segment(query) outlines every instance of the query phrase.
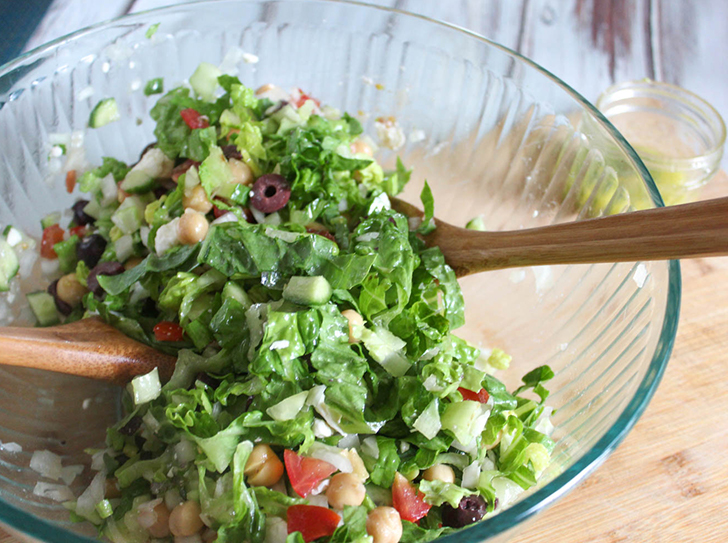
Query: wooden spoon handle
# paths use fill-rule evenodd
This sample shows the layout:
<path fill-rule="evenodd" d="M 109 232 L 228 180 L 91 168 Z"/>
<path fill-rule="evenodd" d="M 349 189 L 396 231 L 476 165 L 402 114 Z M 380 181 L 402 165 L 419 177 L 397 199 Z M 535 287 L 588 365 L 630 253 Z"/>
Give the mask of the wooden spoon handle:
<path fill-rule="evenodd" d="M 503 232 L 477 232 L 459 229 L 459 236 L 448 235 L 447 227 L 427 242 L 442 248 L 447 260 L 460 276 L 481 271 L 521 266 L 678 259 L 690 257 L 728 255 L 728 197 L 700 202 L 621 214 L 601 218 L 566 223 L 537 228 Z"/>
<path fill-rule="evenodd" d="M 135 376 L 147 373 L 155 367 L 159 368 L 160 378 L 166 380 L 171 376 L 176 359 L 130 338 L 97 318 L 88 318 L 69 324 L 43 328 L 21 327 L 0 327 L 0 364 L 41 369 L 126 384 Z"/>

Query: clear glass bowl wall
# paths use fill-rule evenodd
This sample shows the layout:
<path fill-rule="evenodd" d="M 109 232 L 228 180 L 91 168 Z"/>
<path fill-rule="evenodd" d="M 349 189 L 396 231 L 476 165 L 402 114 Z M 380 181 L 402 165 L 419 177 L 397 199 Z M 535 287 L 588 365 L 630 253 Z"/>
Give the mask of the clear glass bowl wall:
<path fill-rule="evenodd" d="M 380 157 L 391 166 L 397 153 L 415 172 L 404 197 L 415 203 L 425 178 L 435 193 L 437 216 L 458 226 L 480 214 L 489 229 L 517 229 L 629 210 L 631 196 L 617 187 L 619 174 L 641 179 L 638 188 L 650 202 L 660 202 L 653 184 L 637 156 L 592 107 L 563 83 L 517 54 L 459 29 L 401 13 L 339 2 L 311 1 L 221 2 L 185 5 L 131 17 L 83 31 L 5 66 L 0 74 L 0 220 L 39 236 L 41 216 L 70 205 L 77 196 L 67 194 L 61 177 L 47 179 L 48 134 L 86 129 L 89 112 L 100 98 L 116 97 L 122 120 L 85 133 L 87 159 L 94 165 L 106 154 L 134 163 L 143 147 L 155 138 L 148 112 L 158 97 L 145 97 L 140 89 L 149 78 L 163 77 L 167 89 L 184 82 L 201 61 L 219 64 L 233 47 L 259 56 L 259 63 L 237 63 L 240 80 L 252 87 L 272 82 L 285 87 L 299 86 L 326 103 L 359 116 L 371 135 L 375 118 L 395 116 L 409 141 L 398 153 L 384 150 Z M 510 386 L 535 365 L 548 364 L 556 371 L 549 403 L 558 410 L 553 418 L 557 443 L 553 467 L 543 477 L 541 487 L 505 512 L 459 534 L 452 541 L 507 541 L 522 522 L 578 484 L 606 458 L 637 420 L 652 395 L 665 366 L 675 334 L 680 292 L 679 268 L 676 263 L 650 263 L 532 268 L 485 273 L 462 280 L 467 307 L 467 324 L 459 334 L 478 345 L 501 347 L 513 355 L 512 370 L 502 376 Z M 18 441 L 25 450 L 17 455 L 0 450 L 0 519 L 21 532 L 45 541 L 78 542 L 94 534 L 87 526 L 70 524 L 66 510 L 31 493 L 38 476 L 27 467 L 34 449 L 48 449 L 64 456 L 64 464 L 88 462 L 82 450 L 102 443 L 105 426 L 117 417 L 116 389 L 82 379 L 4 367 L 0 372 L 0 442 Z M 0 305 L 0 318 L 22 320 L 28 311 L 5 298 Z M 608 164 L 592 142 L 606 139 L 613 147 Z M 591 135 L 578 131 L 583 116 L 588 116 Z M 144 33 L 153 23 L 162 23 L 151 40 Z M 37 278 L 25 277 L 19 288 L 30 289 Z M 88 397 L 92 406 L 81 408 Z"/>

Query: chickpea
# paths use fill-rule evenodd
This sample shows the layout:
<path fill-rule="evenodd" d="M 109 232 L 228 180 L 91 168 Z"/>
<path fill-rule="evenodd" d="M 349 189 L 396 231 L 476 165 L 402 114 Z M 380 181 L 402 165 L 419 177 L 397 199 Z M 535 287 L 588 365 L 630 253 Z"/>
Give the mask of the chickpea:
<path fill-rule="evenodd" d="M 163 501 L 155 506 L 153 510 L 156 515 L 156 522 L 146 529 L 153 538 L 164 538 L 170 535 L 170 514 L 169 510 Z"/>
<path fill-rule="evenodd" d="M 84 295 L 89 292 L 87 288 L 80 283 L 77 278 L 75 273 L 71 273 L 60 278 L 57 284 L 56 293 L 59 299 L 72 307 L 75 307 L 79 305 Z"/>
<path fill-rule="evenodd" d="M 135 256 L 129 258 L 124 264 L 125 271 L 131 269 L 135 267 L 142 262 L 143 258 Z"/>
<path fill-rule="evenodd" d="M 265 84 L 256 89 L 255 94 L 259 95 L 274 89 L 276 87 L 272 84 Z"/>
<path fill-rule="evenodd" d="M 268 444 L 258 444 L 253 449 L 247 461 L 244 471 L 248 484 L 252 486 L 263 486 L 270 487 L 274 485 L 279 481 L 283 474 L 284 468 L 283 464 Z"/>
<path fill-rule="evenodd" d="M 121 492 L 118 486 L 118 482 L 115 478 L 106 479 L 104 497 L 108 499 L 119 498 L 121 497 Z"/>
<path fill-rule="evenodd" d="M 208 197 L 204 189 L 201 185 L 195 185 L 190 192 L 183 197 L 183 206 L 185 209 L 190 208 L 199 212 L 205 214 L 212 210 L 213 206 Z"/>
<path fill-rule="evenodd" d="M 350 149 L 353 154 L 365 154 L 369 156 L 373 156 L 373 150 L 369 144 L 362 140 L 356 140 L 350 144 Z"/>
<path fill-rule="evenodd" d="M 360 340 L 355 336 L 354 327 L 357 326 L 364 326 L 364 320 L 362 316 L 357 312 L 353 310 L 349 309 L 342 312 L 342 314 L 349 322 L 349 344 L 358 343 Z"/>
<path fill-rule="evenodd" d="M 352 473 L 338 473 L 332 477 L 326 491 L 326 496 L 331 507 L 335 509 L 343 509 L 345 505 L 354 506 L 362 505 L 366 492 L 365 488 L 360 479 Z"/>
<path fill-rule="evenodd" d="M 373 543 L 396 543 L 400 540 L 403 531 L 399 513 L 393 507 L 385 506 L 380 506 L 371 511 L 367 516 L 366 525 L 367 534 L 373 537 Z"/>
<path fill-rule="evenodd" d="M 217 539 L 217 533 L 216 531 L 209 528 L 208 528 L 203 531 L 202 536 L 202 541 L 205 543 L 212 543 L 216 541 Z"/>
<path fill-rule="evenodd" d="M 210 225 L 204 215 L 188 207 L 180 218 L 178 226 L 178 239 L 182 244 L 193 245 L 205 239 Z"/>
<path fill-rule="evenodd" d="M 194 535 L 199 532 L 203 526 L 203 522 L 200 518 L 201 509 L 198 503 L 193 501 L 187 501 L 175 507 L 169 516 L 169 529 L 173 535 L 182 537 Z"/>
<path fill-rule="evenodd" d="M 455 473 L 451 467 L 443 464 L 435 464 L 423 472 L 423 479 L 430 481 L 438 480 L 447 483 L 455 483 Z"/>
<path fill-rule="evenodd" d="M 228 159 L 228 165 L 231 172 L 234 183 L 246 185 L 250 185 L 254 179 L 254 175 L 250 167 L 244 162 L 234 158 Z"/>

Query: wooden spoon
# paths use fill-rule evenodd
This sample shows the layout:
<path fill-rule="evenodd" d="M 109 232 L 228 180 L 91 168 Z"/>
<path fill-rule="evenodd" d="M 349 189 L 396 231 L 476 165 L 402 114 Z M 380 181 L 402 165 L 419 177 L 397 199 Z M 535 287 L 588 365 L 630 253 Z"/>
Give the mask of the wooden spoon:
<path fill-rule="evenodd" d="M 437 229 L 422 238 L 428 246 L 438 246 L 443 253 L 446 261 L 460 277 L 484 271 L 524 266 L 659 260 L 728 255 L 728 197 L 700 202 L 620 214 L 599 218 L 513 231 L 483 232 L 456 227 L 435 218 Z M 423 212 L 413 205 L 392 197 L 392 208 L 410 217 L 423 217 Z"/>
<path fill-rule="evenodd" d="M 147 373 L 155 367 L 159 368 L 160 379 L 167 380 L 173 373 L 176 358 L 129 338 L 120 331 L 95 316 L 68 324 L 43 328 L 23 327 L 0 327 L 0 364 L 42 369 L 112 382 L 123 385 L 129 382 L 133 376 Z"/>
<path fill-rule="evenodd" d="M 437 229 L 422 238 L 428 246 L 439 246 L 447 262 L 459 277 L 483 271 L 523 266 L 671 259 L 728 254 L 728 197 L 702 202 L 615 215 L 601 218 L 515 231 L 493 232 L 480 232 L 457 227 L 436 219 Z M 48 370 L 125 384 L 134 376 L 146 373 L 158 366 L 161 379 L 170 378 L 176 359 L 129 338 L 121 332 L 97 318 L 89 318 L 69 324 L 44 328 L 0 327 L 0 363 Z M 392 198 L 393 208 L 410 217 L 423 217 L 423 211 L 399 199 Z"/>

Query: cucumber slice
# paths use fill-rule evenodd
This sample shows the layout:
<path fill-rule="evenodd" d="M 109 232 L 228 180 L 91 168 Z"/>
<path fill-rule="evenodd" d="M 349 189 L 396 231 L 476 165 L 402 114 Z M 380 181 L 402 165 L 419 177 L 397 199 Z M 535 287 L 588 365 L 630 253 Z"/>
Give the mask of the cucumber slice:
<path fill-rule="evenodd" d="M 153 189 L 155 184 L 155 180 L 148 172 L 140 170 L 131 170 L 120 184 L 120 188 L 124 191 L 131 194 L 142 193 L 147 192 Z"/>
<path fill-rule="evenodd" d="M 222 292 L 223 300 L 231 298 L 238 302 L 247 310 L 252 304 L 251 299 L 241 286 L 232 281 L 228 281 L 225 285 Z"/>
<path fill-rule="evenodd" d="M 294 303 L 302 305 L 321 305 L 328 302 L 332 294 L 332 289 L 328 281 L 322 276 L 309 277 L 293 276 L 283 290 L 283 298 Z"/>
<path fill-rule="evenodd" d="M 196 94 L 206 101 L 211 102 L 215 100 L 215 93 L 218 87 L 218 77 L 223 74 L 218 67 L 209 63 L 202 62 L 189 79 L 189 82 Z"/>
<path fill-rule="evenodd" d="M 99 101 L 92 111 L 89 118 L 89 128 L 98 128 L 120 119 L 120 115 L 118 111 L 118 107 L 115 98 L 109 98 Z"/>
<path fill-rule="evenodd" d="M 4 239 L 0 237 L 0 291 L 5 291 L 9 290 L 10 281 L 17 273 L 19 268 L 19 264 L 17 256 L 11 245 Z"/>
<path fill-rule="evenodd" d="M 48 227 L 59 223 L 61 219 L 61 212 L 54 212 L 46 216 L 41 219 L 41 223 L 42 229 L 48 228 Z"/>
<path fill-rule="evenodd" d="M 52 295 L 44 291 L 39 291 L 27 294 L 27 299 L 31 309 L 35 316 L 40 326 L 48 326 L 58 324 L 60 320 L 58 313 L 56 309 L 55 302 Z"/>

